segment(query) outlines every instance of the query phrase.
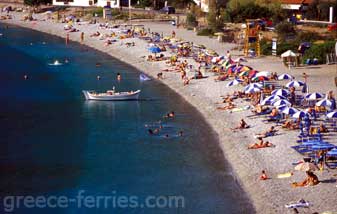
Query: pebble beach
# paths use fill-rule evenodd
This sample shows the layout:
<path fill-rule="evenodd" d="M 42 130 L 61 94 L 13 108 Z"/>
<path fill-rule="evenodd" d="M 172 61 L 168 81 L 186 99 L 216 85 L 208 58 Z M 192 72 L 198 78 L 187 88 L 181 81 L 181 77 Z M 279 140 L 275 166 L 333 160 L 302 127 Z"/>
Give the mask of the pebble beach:
<path fill-rule="evenodd" d="M 246 117 L 253 114 L 250 110 L 235 112 L 216 109 L 224 104 L 216 104 L 222 101 L 222 96 L 238 90 L 242 90 L 242 86 L 226 87 L 226 82 L 216 82 L 214 74 L 209 72 L 205 73 L 207 78 L 193 80 L 185 87 L 178 72 L 163 72 L 163 79 L 158 80 L 170 88 L 182 97 L 198 110 L 217 135 L 218 142 L 208 142 L 212 144 L 219 144 L 225 158 L 231 165 L 233 176 L 248 195 L 255 209 L 245 213 L 292 213 L 291 209 L 285 208 L 285 204 L 303 199 L 313 204 L 308 208 L 299 209 L 300 213 L 322 213 L 326 212 L 337 213 L 337 170 L 324 170 L 316 173 L 321 183 L 315 186 L 296 188 L 291 187 L 291 183 L 305 179 L 305 172 L 295 171 L 293 163 L 302 160 L 303 156 L 291 148 L 296 142 L 298 134 L 297 130 L 289 131 L 277 126 L 278 134 L 267 139 L 276 147 L 252 150 L 247 149 L 248 145 L 256 142 L 254 135 L 270 128 L 271 124 L 265 123 L 261 117 Z M 84 40 L 83 44 L 108 54 L 120 60 L 129 64 L 155 79 L 157 78 L 157 74 L 168 68 L 164 61 L 150 62 L 145 59 L 149 54 L 147 42 L 136 38 L 126 38 L 105 46 L 104 41 L 88 36 L 98 31 L 102 33 L 109 33 L 108 29 L 100 29 L 97 24 L 82 23 L 73 25 L 80 31 L 69 33 L 69 39 L 80 43 L 80 33 L 84 32 Z M 303 80 L 301 73 L 305 72 L 308 76 L 307 82 L 310 88 L 310 92 L 326 93 L 331 90 L 337 94 L 334 78 L 337 71 L 337 65 L 317 65 L 297 67 L 290 70 L 283 65 L 281 57 L 264 57 L 249 58 L 243 64 L 250 66 L 257 70 L 291 74 L 298 80 Z M 173 29 L 176 33 L 176 37 L 197 44 L 201 44 L 224 56 L 227 50 L 231 50 L 233 57 L 240 56 L 242 52 L 232 50 L 236 44 L 228 43 L 219 43 L 215 38 L 197 37 L 193 31 L 177 28 L 169 23 L 136 22 L 144 25 L 146 29 L 169 36 Z M 68 34 L 64 29 L 64 23 L 58 23 L 51 19 L 47 20 L 41 14 L 33 15 L 38 21 L 21 21 L 23 13 L 13 13 L 13 19 L 1 20 L 1 22 L 39 31 L 65 38 Z M 244 119 L 252 127 L 248 129 L 232 131 L 232 128 L 238 125 L 240 119 Z M 327 136 L 326 141 L 337 145 L 337 132 Z M 293 171 L 294 175 L 288 178 L 278 179 L 276 175 Z M 234 101 L 237 107 L 243 107 L 251 104 L 241 99 Z M 259 179 L 262 170 L 266 170 L 270 179 L 263 181 Z M 134 42 L 135 46 L 128 47 L 124 44 Z M 191 59 L 187 59 L 190 64 L 197 64 Z M 162 53 L 166 56 L 172 55 L 168 51 Z"/>

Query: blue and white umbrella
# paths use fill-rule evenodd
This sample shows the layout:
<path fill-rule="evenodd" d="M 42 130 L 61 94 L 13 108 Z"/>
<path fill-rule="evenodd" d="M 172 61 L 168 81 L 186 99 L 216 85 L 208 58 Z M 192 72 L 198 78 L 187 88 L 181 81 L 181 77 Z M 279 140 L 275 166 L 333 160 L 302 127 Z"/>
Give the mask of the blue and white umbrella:
<path fill-rule="evenodd" d="M 157 46 L 153 46 L 147 49 L 152 53 L 156 53 L 154 54 L 159 53 L 161 52 L 161 49 Z"/>
<path fill-rule="evenodd" d="M 293 118 L 302 118 L 306 116 L 309 116 L 309 114 L 303 111 L 299 111 L 292 115 Z"/>
<path fill-rule="evenodd" d="M 331 101 L 327 99 L 324 99 L 316 103 L 316 106 L 331 106 L 332 104 L 332 102 Z"/>
<path fill-rule="evenodd" d="M 335 146 L 331 144 L 316 144 L 318 145 L 313 145 L 312 148 L 314 150 L 326 150 L 334 148 Z"/>
<path fill-rule="evenodd" d="M 286 87 L 290 88 L 291 87 L 299 87 L 304 85 L 304 82 L 295 80 L 293 81 L 292 81 L 286 84 Z"/>
<path fill-rule="evenodd" d="M 285 109 L 290 107 L 286 105 L 279 105 L 281 106 L 276 106 L 276 107 L 279 111 L 283 111 Z"/>
<path fill-rule="evenodd" d="M 232 86 L 237 85 L 243 82 L 244 81 L 237 79 L 235 79 L 233 80 L 226 84 L 228 85 L 225 86 L 229 87 Z"/>
<path fill-rule="evenodd" d="M 284 109 L 283 107 L 282 113 L 289 115 L 293 115 L 294 114 L 297 112 L 298 112 L 298 110 L 294 108 L 290 107 L 285 107 Z"/>
<path fill-rule="evenodd" d="M 327 153 L 328 156 L 337 156 L 337 148 L 334 148 L 328 152 Z"/>
<path fill-rule="evenodd" d="M 330 118 L 337 118 L 337 112 L 331 112 L 327 114 L 327 117 Z"/>
<path fill-rule="evenodd" d="M 263 85 L 260 83 L 252 83 L 244 87 L 244 91 L 248 90 L 250 88 L 257 88 L 262 89 Z"/>
<path fill-rule="evenodd" d="M 285 100 L 278 100 L 272 103 L 273 106 L 279 106 L 284 105 L 291 106 L 291 103 L 289 101 Z"/>
<path fill-rule="evenodd" d="M 305 96 L 305 99 L 310 100 L 315 100 L 325 97 L 321 94 L 316 92 L 312 93 L 310 93 Z"/>
<path fill-rule="evenodd" d="M 261 91 L 261 89 L 256 87 L 252 87 L 250 88 L 249 88 L 246 90 L 245 91 L 246 94 L 256 93 Z"/>
<path fill-rule="evenodd" d="M 262 99 L 261 105 L 269 105 L 273 102 L 278 101 L 276 100 L 286 99 L 285 97 L 278 95 L 273 95 L 266 97 L 263 101 Z"/>
<path fill-rule="evenodd" d="M 288 74 L 282 74 L 278 76 L 278 80 L 288 80 L 289 78 L 289 80 L 293 79 L 293 76 L 292 76 Z"/>
<path fill-rule="evenodd" d="M 271 93 L 272 95 L 276 95 L 285 96 L 289 95 L 290 92 L 288 90 L 284 89 L 275 89 L 277 90 L 273 90 Z"/>

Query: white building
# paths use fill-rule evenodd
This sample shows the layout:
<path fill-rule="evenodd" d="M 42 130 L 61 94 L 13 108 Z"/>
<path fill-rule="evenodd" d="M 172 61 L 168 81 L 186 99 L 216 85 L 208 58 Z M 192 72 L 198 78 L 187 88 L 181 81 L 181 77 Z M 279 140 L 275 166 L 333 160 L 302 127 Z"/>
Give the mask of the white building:
<path fill-rule="evenodd" d="M 113 8 L 119 8 L 120 4 L 120 0 L 53 0 L 53 5 L 58 6 L 72 6 L 87 7 L 92 6 L 101 7 L 105 7 L 105 6 Z"/>

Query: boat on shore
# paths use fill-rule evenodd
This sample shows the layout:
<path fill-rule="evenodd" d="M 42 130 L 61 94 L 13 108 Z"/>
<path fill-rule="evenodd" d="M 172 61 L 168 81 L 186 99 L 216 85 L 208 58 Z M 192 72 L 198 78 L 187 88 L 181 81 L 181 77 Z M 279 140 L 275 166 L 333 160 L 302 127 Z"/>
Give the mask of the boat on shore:
<path fill-rule="evenodd" d="M 109 101 L 113 101 L 130 100 L 138 100 L 141 90 L 126 92 L 115 92 L 115 90 L 109 90 L 105 92 L 101 93 L 100 93 L 93 91 L 84 90 L 82 91 L 87 101 L 88 100 Z"/>

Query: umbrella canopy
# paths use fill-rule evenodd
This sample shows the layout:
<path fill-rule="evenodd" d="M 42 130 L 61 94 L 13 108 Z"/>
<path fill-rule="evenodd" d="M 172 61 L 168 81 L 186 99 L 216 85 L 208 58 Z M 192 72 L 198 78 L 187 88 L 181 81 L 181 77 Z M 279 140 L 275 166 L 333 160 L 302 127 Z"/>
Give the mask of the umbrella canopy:
<path fill-rule="evenodd" d="M 291 103 L 289 101 L 285 100 L 278 100 L 272 103 L 273 106 L 279 106 L 284 105 L 291 106 Z"/>
<path fill-rule="evenodd" d="M 152 46 L 149 48 L 147 49 L 152 53 L 160 53 L 161 51 L 161 49 L 157 46 Z"/>
<path fill-rule="evenodd" d="M 243 82 L 244 81 L 237 79 L 235 79 L 231 81 L 225 86 L 229 87 L 232 86 L 237 85 Z"/>
<path fill-rule="evenodd" d="M 310 100 L 316 100 L 324 97 L 323 96 L 323 95 L 319 93 L 315 92 L 314 93 L 310 93 L 305 96 L 305 99 Z"/>
<path fill-rule="evenodd" d="M 251 67 L 243 65 L 241 65 L 237 68 L 237 72 L 241 72 L 253 70 Z"/>
<path fill-rule="evenodd" d="M 273 102 L 278 101 L 276 100 L 286 99 L 285 97 L 277 95 L 273 95 L 266 97 L 263 101 L 262 99 L 261 105 L 269 105 Z"/>
<path fill-rule="evenodd" d="M 255 76 L 255 74 L 259 71 L 253 70 L 246 70 L 242 72 L 238 75 L 241 76 L 248 76 L 250 78 L 254 76 Z"/>
<path fill-rule="evenodd" d="M 249 94 L 252 93 L 256 93 L 261 91 L 261 89 L 256 87 L 251 87 L 253 88 L 248 88 L 246 91 L 245 89 L 245 93 Z"/>
<path fill-rule="evenodd" d="M 328 156 L 337 156 L 337 148 L 334 148 L 328 152 L 327 153 Z"/>
<path fill-rule="evenodd" d="M 270 76 L 270 72 L 266 71 L 262 71 L 258 72 L 255 76 L 255 77 L 259 77 L 262 76 L 266 77 Z"/>
<path fill-rule="evenodd" d="M 331 106 L 332 104 L 332 102 L 331 101 L 327 99 L 324 99 L 316 103 L 316 106 Z"/>
<path fill-rule="evenodd" d="M 295 170 L 302 171 L 313 171 L 318 170 L 318 168 L 315 164 L 308 162 L 305 162 L 301 163 L 295 166 Z"/>
<path fill-rule="evenodd" d="M 312 148 L 314 150 L 328 150 L 334 148 L 335 148 L 335 146 L 331 144 L 315 144 L 317 145 L 313 145 Z"/>
<path fill-rule="evenodd" d="M 296 55 L 293 51 L 289 50 L 281 54 L 281 56 L 282 58 L 287 57 L 296 57 Z"/>
<path fill-rule="evenodd" d="M 245 91 L 249 89 L 250 88 L 257 88 L 262 89 L 263 85 L 260 83 L 252 83 L 244 87 L 244 89 Z"/>
<path fill-rule="evenodd" d="M 284 89 L 275 89 L 277 90 L 273 90 L 271 93 L 272 95 L 276 95 L 285 96 L 289 95 L 290 92 L 288 90 Z"/>
<path fill-rule="evenodd" d="M 331 112 L 327 114 L 327 117 L 330 118 L 337 118 L 337 112 Z"/>
<path fill-rule="evenodd" d="M 269 80 L 269 78 L 265 76 L 255 76 L 257 77 L 253 77 L 252 80 L 252 81 L 256 82 L 265 81 Z"/>
<path fill-rule="evenodd" d="M 308 113 L 307 113 L 303 111 L 299 111 L 292 115 L 293 118 L 302 118 L 306 116 L 309 116 Z"/>
<path fill-rule="evenodd" d="M 278 80 L 287 80 L 290 79 L 288 80 L 294 79 L 292 78 L 294 77 L 289 74 L 282 74 L 278 76 Z"/>
<path fill-rule="evenodd" d="M 294 108 L 290 107 L 284 107 L 282 111 L 282 113 L 289 115 L 292 115 L 296 113 L 297 111 L 298 113 L 298 110 Z"/>
<path fill-rule="evenodd" d="M 286 87 L 290 88 L 291 87 L 299 87 L 304 85 L 304 82 L 295 80 L 293 81 L 292 81 L 286 84 Z"/>

